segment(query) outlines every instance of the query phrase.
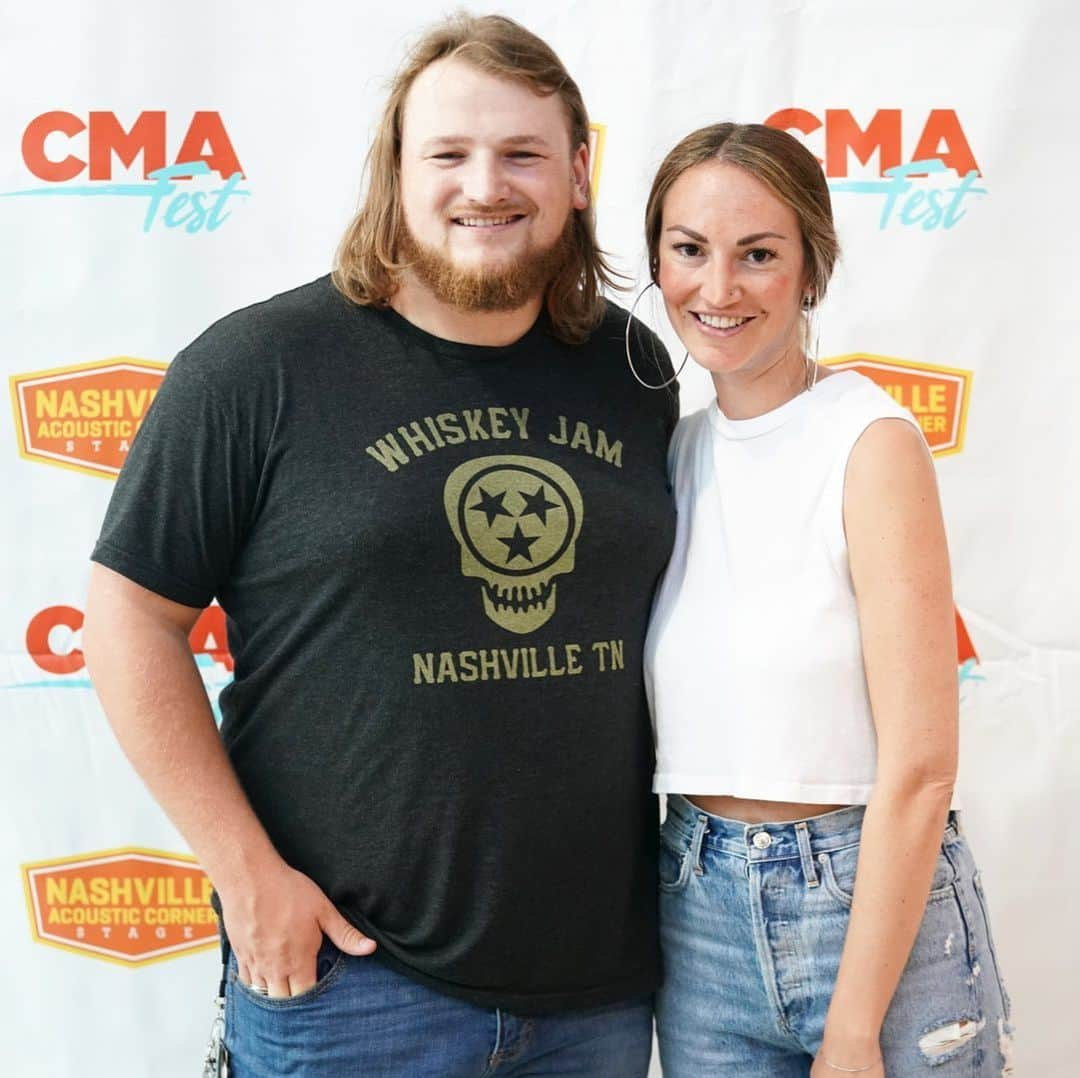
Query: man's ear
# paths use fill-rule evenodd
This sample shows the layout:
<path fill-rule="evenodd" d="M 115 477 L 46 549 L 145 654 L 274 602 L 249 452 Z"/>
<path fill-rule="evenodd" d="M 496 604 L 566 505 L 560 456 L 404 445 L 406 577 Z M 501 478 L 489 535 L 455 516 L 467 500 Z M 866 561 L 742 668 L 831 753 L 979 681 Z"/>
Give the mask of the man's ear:
<path fill-rule="evenodd" d="M 572 204 L 574 209 L 583 210 L 588 207 L 590 200 L 590 165 L 588 145 L 584 142 L 579 145 L 572 158 L 572 168 L 574 189 Z"/>

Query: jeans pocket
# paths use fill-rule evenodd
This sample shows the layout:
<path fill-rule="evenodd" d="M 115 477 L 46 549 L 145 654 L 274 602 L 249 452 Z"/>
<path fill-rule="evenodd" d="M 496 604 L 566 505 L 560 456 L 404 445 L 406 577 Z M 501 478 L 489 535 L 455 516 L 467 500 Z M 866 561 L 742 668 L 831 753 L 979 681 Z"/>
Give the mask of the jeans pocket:
<path fill-rule="evenodd" d="M 265 1009 L 277 1010 L 303 1006 L 325 993 L 340 977 L 348 958 L 325 936 L 316 958 L 316 983 L 304 992 L 289 997 L 271 998 L 260 993 L 239 979 L 235 955 L 230 953 L 229 961 L 228 982 L 245 1000 Z"/>
<path fill-rule="evenodd" d="M 855 845 L 843 849 L 818 855 L 824 889 L 834 898 L 846 907 L 851 907 L 854 895 L 859 846 Z M 953 863 L 943 852 L 939 851 L 927 899 L 927 904 L 953 897 L 956 872 Z"/>
<path fill-rule="evenodd" d="M 817 859 L 820 869 L 822 887 L 828 894 L 843 906 L 850 907 L 852 903 L 855 878 L 855 865 L 858 853 L 858 847 L 854 846 L 847 849 L 818 854 Z"/>
<path fill-rule="evenodd" d="M 690 841 L 684 839 L 680 836 L 669 838 L 662 829 L 660 838 L 658 869 L 659 888 L 664 892 L 671 893 L 679 891 L 685 887 L 690 874 Z M 674 844 L 678 839 L 678 845 Z"/>

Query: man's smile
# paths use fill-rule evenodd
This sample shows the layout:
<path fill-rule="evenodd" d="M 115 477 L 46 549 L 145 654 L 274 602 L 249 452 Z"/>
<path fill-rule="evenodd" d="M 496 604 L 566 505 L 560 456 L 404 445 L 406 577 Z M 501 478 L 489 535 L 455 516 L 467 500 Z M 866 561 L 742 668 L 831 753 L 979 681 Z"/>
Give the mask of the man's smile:
<path fill-rule="evenodd" d="M 496 229 L 513 224 L 522 219 L 526 215 L 519 213 L 497 216 L 483 216 L 465 215 L 452 218 L 454 224 L 465 227 L 481 229 Z"/>

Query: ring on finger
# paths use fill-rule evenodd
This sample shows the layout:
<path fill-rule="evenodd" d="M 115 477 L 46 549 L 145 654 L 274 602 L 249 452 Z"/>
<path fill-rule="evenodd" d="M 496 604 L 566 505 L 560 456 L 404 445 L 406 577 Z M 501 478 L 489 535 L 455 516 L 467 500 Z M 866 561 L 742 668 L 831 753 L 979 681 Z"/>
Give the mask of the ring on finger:
<path fill-rule="evenodd" d="M 261 996 L 268 996 L 268 986 L 264 984 L 262 985 L 251 984 L 250 987 L 252 991 Z"/>

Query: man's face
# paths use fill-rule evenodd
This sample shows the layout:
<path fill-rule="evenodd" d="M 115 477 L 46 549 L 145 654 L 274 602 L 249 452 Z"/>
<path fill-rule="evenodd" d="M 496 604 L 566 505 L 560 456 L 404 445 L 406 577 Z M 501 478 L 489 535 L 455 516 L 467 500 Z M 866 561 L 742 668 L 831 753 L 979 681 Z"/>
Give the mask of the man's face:
<path fill-rule="evenodd" d="M 440 300 L 460 308 L 478 310 L 513 310 L 536 298 L 565 261 L 567 231 L 572 211 L 587 206 L 588 163 L 586 146 L 571 147 L 566 113 L 559 95 L 539 96 L 524 84 L 492 76 L 459 59 L 443 59 L 427 67 L 414 81 L 404 107 L 401 155 L 401 191 L 406 230 L 402 253 L 411 263 L 413 276 Z"/>

